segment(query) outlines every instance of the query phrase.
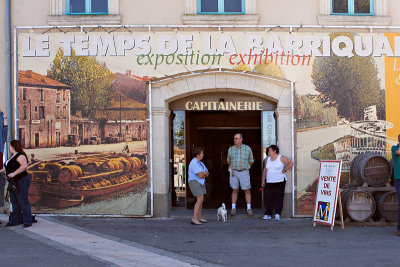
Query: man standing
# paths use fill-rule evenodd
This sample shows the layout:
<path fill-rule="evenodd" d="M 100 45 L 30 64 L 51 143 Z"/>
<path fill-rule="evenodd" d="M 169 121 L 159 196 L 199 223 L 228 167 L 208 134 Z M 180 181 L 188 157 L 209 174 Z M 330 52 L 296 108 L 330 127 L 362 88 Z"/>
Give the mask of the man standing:
<path fill-rule="evenodd" d="M 251 148 L 243 143 L 243 138 L 242 134 L 238 133 L 234 135 L 234 144 L 236 145 L 230 147 L 228 151 L 227 161 L 229 165 L 230 179 L 230 185 L 232 189 L 232 206 L 231 215 L 236 215 L 236 203 L 240 185 L 241 189 L 244 190 L 247 204 L 247 212 L 249 216 L 253 216 L 253 212 L 251 208 L 251 195 L 250 188 L 251 190 L 250 175 L 249 170 L 254 161 L 252 152 Z"/>
<path fill-rule="evenodd" d="M 397 198 L 399 206 L 400 207 L 400 135 L 399 133 L 398 140 L 398 144 L 394 146 L 393 145 L 391 149 L 392 153 L 392 157 L 394 170 L 394 183 L 396 190 Z M 398 218 L 397 235 L 400 236 L 400 208 L 398 210 Z"/>

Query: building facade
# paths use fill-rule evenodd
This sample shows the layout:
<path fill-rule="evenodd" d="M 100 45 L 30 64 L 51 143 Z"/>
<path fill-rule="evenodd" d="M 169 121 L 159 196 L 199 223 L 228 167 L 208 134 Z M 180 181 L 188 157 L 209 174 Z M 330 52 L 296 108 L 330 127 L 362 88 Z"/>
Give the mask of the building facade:
<path fill-rule="evenodd" d="M 90 213 L 167 216 L 174 206 L 193 207 L 194 198 L 186 187 L 187 167 L 194 146 L 203 146 L 206 152 L 205 162 L 213 174 L 207 183 L 206 209 L 218 207 L 221 202 L 230 203 L 226 154 L 235 133 L 244 133 L 244 142 L 252 147 L 256 160 L 251 172 L 254 208 L 263 208 L 263 196 L 259 190 L 265 147 L 278 143 L 281 154 L 293 159 L 296 165 L 287 175 L 283 216 L 309 215 L 314 203 L 312 190 L 317 178 L 320 159 L 340 159 L 348 168 L 350 160 L 368 145 L 385 156 L 400 128 L 400 121 L 396 118 L 397 106 L 393 101 L 398 95 L 399 56 L 400 2 L 393 0 L 340 0 L 268 1 L 254 0 L 210 1 L 194 0 L 148 1 L 106 0 L 102 1 L 40 0 L 32 7 L 13 1 L 11 7 L 11 26 L 18 28 L 13 32 L 16 42 L 12 72 L 18 75 L 18 103 L 10 117 L 18 130 L 13 136 L 25 137 L 25 147 L 49 147 L 53 144 L 65 145 L 69 134 L 78 136 L 80 143 L 101 142 L 102 146 L 95 149 L 85 148 L 77 149 L 96 156 L 97 168 L 106 161 L 104 154 L 122 150 L 125 141 L 149 174 L 146 186 L 140 187 L 139 193 L 121 201 L 140 201 L 140 212 L 115 210 L 100 211 L 91 209 Z M 45 77 L 49 69 L 60 70 L 72 62 L 81 67 L 73 70 L 81 77 L 90 77 L 83 81 L 67 72 L 57 82 L 68 87 L 42 90 L 56 93 L 53 99 L 57 101 L 57 91 L 71 91 L 71 107 L 55 103 L 50 112 L 54 118 L 42 112 L 39 98 L 42 88 L 22 86 L 19 81 L 31 69 Z M 7 109 L 6 95 L 14 91 L 6 88 L 6 70 L 0 70 L 1 89 L 0 108 Z M 84 208 L 56 212 L 89 214 Z M 116 137 L 120 145 L 106 147 Z M 31 102 L 24 99 L 24 88 L 32 98 Z M 71 128 L 57 138 L 58 129 Z M 114 170 L 126 166 L 121 159 L 121 165 L 114 164 Z M 48 134 L 38 136 L 38 144 L 35 137 L 38 130 Z M 1 53 L 0 62 L 6 62 L 6 53 Z M 3 40 L 0 49 L 6 52 L 6 44 Z M 3 21 L 0 34 L 5 35 L 5 26 Z M 75 164 L 84 169 L 83 159 Z M 43 162 L 50 159 L 43 153 Z M 110 170 L 103 166 L 100 171 Z M 49 101 L 44 106 L 53 106 Z"/>
<path fill-rule="evenodd" d="M 28 70 L 18 72 L 19 79 L 18 88 L 18 117 L 20 118 L 18 126 L 19 138 L 25 148 L 38 148 L 51 147 L 65 145 L 68 139 L 67 135 L 70 127 L 70 87 L 66 85 L 34 72 Z"/>

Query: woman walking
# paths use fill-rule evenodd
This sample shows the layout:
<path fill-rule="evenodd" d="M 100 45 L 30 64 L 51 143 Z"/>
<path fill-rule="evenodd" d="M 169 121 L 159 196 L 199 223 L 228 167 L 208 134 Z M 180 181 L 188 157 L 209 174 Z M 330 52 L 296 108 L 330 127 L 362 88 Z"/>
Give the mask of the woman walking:
<path fill-rule="evenodd" d="M 201 162 L 204 156 L 203 148 L 199 147 L 195 147 L 193 151 L 194 156 L 195 156 L 192 160 L 189 165 L 189 177 L 188 182 L 189 180 L 189 186 L 193 194 L 196 198 L 196 203 L 194 207 L 194 211 L 191 223 L 195 225 L 200 225 L 207 222 L 207 220 L 202 218 L 202 206 L 204 199 L 204 195 L 206 194 L 205 179 L 209 174 L 208 170 L 205 166 L 203 162 Z"/>
<path fill-rule="evenodd" d="M 275 208 L 275 220 L 280 220 L 280 216 L 283 206 L 284 191 L 286 182 L 286 172 L 291 169 L 293 165 L 293 161 L 279 154 L 279 147 L 275 145 L 271 145 L 266 151 L 269 156 L 264 162 L 264 168 L 262 178 L 262 187 L 266 189 L 264 190 L 265 198 L 265 205 L 266 209 L 263 218 L 265 220 L 272 219 L 272 214 L 273 208 Z"/>
<path fill-rule="evenodd" d="M 31 207 L 28 200 L 28 194 L 30 183 L 30 178 L 26 170 L 28 166 L 28 159 L 22 147 L 21 143 L 17 140 L 12 140 L 10 144 L 10 151 L 12 154 L 10 158 L 6 161 L 5 166 L 7 178 L 9 182 L 9 191 L 12 208 L 12 212 L 11 212 L 9 217 L 9 221 L 6 226 L 11 226 L 18 225 L 21 220 L 21 211 L 22 213 L 24 228 L 32 226 L 32 220 Z"/>

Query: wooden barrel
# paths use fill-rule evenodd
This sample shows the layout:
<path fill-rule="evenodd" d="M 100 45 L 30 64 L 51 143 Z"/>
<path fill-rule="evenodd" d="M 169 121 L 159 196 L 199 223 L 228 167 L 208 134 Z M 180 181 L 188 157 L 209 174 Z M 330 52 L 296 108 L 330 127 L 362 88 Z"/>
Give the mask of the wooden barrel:
<path fill-rule="evenodd" d="M 358 156 L 352 161 L 350 171 L 351 177 L 358 181 L 362 181 L 366 182 L 369 186 L 383 186 L 387 184 L 392 172 L 389 161 L 386 158 L 376 154 L 367 152 Z"/>
<path fill-rule="evenodd" d="M 378 209 L 381 216 L 386 220 L 390 222 L 395 222 L 397 221 L 398 207 L 398 203 L 397 199 L 396 192 L 385 192 L 385 193 L 381 195 L 378 201 Z"/>
<path fill-rule="evenodd" d="M 131 162 L 128 159 L 121 157 L 119 158 L 118 158 L 121 163 L 122 163 L 124 171 L 127 172 L 129 172 L 131 170 L 132 166 Z"/>
<path fill-rule="evenodd" d="M 83 171 L 86 172 L 91 173 L 95 173 L 99 172 L 99 168 L 101 164 L 100 162 L 89 162 L 91 163 L 86 163 L 82 168 Z"/>
<path fill-rule="evenodd" d="M 122 163 L 119 159 L 117 159 L 113 160 L 113 161 L 115 168 L 115 170 L 120 170 L 124 169 L 124 165 Z"/>
<path fill-rule="evenodd" d="M 100 171 L 105 172 L 114 171 L 115 169 L 114 162 L 113 164 L 112 160 L 108 160 L 110 161 L 104 161 L 106 162 L 102 163 L 100 167 Z"/>
<path fill-rule="evenodd" d="M 61 182 L 66 181 L 73 179 L 77 179 L 78 177 L 82 175 L 82 170 L 79 166 L 73 165 L 68 165 L 61 168 L 61 169 L 58 177 Z"/>
<path fill-rule="evenodd" d="M 61 169 L 63 166 L 61 164 L 57 163 L 48 163 L 44 166 L 44 170 L 49 172 L 50 175 L 53 179 L 58 177 Z"/>
<path fill-rule="evenodd" d="M 133 157 L 133 158 L 136 163 L 136 169 L 140 169 L 142 164 L 141 163 L 140 159 L 136 157 Z"/>
<path fill-rule="evenodd" d="M 359 161 L 361 157 L 363 157 L 364 154 L 361 154 L 357 156 L 351 161 L 350 168 L 350 174 L 351 178 L 356 181 L 351 182 L 354 183 L 356 182 L 358 184 L 362 183 L 362 180 L 360 176 L 359 178 L 358 169 Z"/>
<path fill-rule="evenodd" d="M 374 199 L 372 195 L 365 191 L 348 190 L 348 192 L 345 192 L 342 202 L 343 207 L 345 216 L 350 218 L 352 220 L 358 222 L 364 222 L 371 218 L 374 214 L 376 209 L 376 204 Z"/>
<path fill-rule="evenodd" d="M 348 194 L 351 190 L 345 189 L 340 192 L 341 196 L 342 206 L 343 215 L 343 219 L 347 218 L 346 217 L 346 214 L 344 212 L 344 200 Z M 340 220 L 340 218 L 339 203 L 338 201 L 336 208 L 335 218 L 336 220 Z"/>
<path fill-rule="evenodd" d="M 140 168 L 141 167 L 141 163 L 139 159 L 136 157 L 130 157 L 129 160 L 131 162 L 132 166 L 132 170 L 136 170 Z"/>

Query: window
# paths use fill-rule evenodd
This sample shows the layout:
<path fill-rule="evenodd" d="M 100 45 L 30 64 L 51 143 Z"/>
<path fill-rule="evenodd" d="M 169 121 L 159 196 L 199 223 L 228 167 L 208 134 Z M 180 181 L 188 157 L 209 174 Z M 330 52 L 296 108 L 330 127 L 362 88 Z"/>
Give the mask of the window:
<path fill-rule="evenodd" d="M 66 0 L 66 14 L 69 15 L 78 15 L 91 14 L 95 15 L 108 14 L 108 0 Z"/>
<path fill-rule="evenodd" d="M 40 101 L 43 102 L 44 100 L 44 92 L 42 88 L 40 91 Z"/>
<path fill-rule="evenodd" d="M 67 110 L 65 105 L 63 108 L 63 119 L 66 119 L 67 117 Z"/>
<path fill-rule="evenodd" d="M 23 120 L 27 120 L 27 106 L 24 105 L 23 108 Z"/>
<path fill-rule="evenodd" d="M 39 119 L 44 119 L 45 117 L 45 111 L 44 106 L 40 106 L 39 109 Z"/>
<path fill-rule="evenodd" d="M 244 14 L 245 12 L 245 0 L 198 0 L 198 14 Z"/>
<path fill-rule="evenodd" d="M 57 92 L 56 95 L 56 103 L 60 103 L 61 99 L 60 92 Z"/>
<path fill-rule="evenodd" d="M 23 96 L 23 100 L 26 100 L 26 88 L 23 88 L 23 93 L 22 91 Z"/>
<path fill-rule="evenodd" d="M 373 8 L 373 0 L 331 0 L 331 6 L 332 14 L 335 15 L 374 15 Z"/>
<path fill-rule="evenodd" d="M 61 118 L 60 112 L 61 114 L 60 107 L 61 106 L 57 106 L 56 109 L 56 118 L 59 119 Z"/>

